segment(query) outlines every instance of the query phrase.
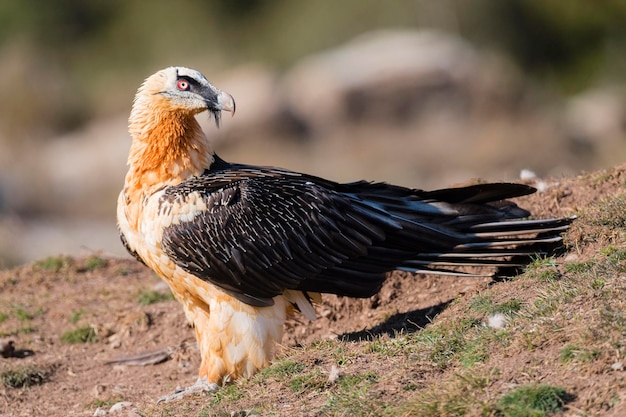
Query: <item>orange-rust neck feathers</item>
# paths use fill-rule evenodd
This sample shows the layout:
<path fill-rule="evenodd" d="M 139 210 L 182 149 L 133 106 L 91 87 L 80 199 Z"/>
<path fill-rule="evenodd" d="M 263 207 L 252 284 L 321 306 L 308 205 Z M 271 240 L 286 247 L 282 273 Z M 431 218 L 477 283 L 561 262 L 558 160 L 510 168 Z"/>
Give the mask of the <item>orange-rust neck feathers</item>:
<path fill-rule="evenodd" d="M 129 129 L 132 139 L 132 143 L 128 161 L 130 168 L 127 178 L 127 186 L 134 188 L 148 187 L 158 183 L 177 183 L 193 175 L 197 175 L 210 166 L 213 161 L 213 152 L 206 137 L 194 116 L 203 110 L 175 102 L 164 93 L 168 87 L 168 76 L 164 69 L 146 80 L 137 92 L 129 120 Z"/>

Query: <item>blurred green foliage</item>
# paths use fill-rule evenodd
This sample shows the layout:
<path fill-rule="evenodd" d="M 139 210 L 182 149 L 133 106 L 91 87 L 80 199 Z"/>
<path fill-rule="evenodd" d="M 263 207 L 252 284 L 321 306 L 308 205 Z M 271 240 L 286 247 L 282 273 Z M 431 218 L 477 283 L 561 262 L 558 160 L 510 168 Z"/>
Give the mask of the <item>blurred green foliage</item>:
<path fill-rule="evenodd" d="M 498 2 L 505 21 L 510 23 L 505 34 L 505 46 L 522 67 L 541 77 L 547 77 L 567 92 L 575 91 L 590 84 L 598 77 L 614 78 L 623 77 L 626 64 L 626 0 L 606 0 L 596 1 L 574 0 L 565 1 L 553 0 L 545 0 L 540 2 L 528 0 Z"/>
<path fill-rule="evenodd" d="M 70 130 L 94 116 L 127 110 L 138 83 L 156 69 L 175 64 L 197 67 L 210 74 L 247 62 L 259 61 L 279 69 L 285 69 L 300 57 L 341 43 L 364 31 L 389 27 L 437 28 L 459 34 L 481 47 L 498 50 L 512 58 L 531 76 L 565 93 L 573 93 L 599 81 L 622 79 L 626 66 L 626 0 L 543 0 L 478 0 L 474 1 L 452 0 L 397 0 L 393 2 L 370 0 L 319 1 L 205 0 L 155 1 L 123 0 L 24 0 L 18 2 L 0 1 L 0 90 L 5 99 L 0 104 L 0 132 L 12 137 Z"/>

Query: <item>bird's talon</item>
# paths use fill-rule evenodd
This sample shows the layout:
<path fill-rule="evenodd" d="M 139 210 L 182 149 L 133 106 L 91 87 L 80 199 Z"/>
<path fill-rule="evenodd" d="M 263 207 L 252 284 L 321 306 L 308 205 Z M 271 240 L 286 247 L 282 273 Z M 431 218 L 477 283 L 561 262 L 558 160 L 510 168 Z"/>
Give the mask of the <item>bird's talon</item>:
<path fill-rule="evenodd" d="M 185 388 L 177 387 L 173 394 L 168 395 L 161 397 L 157 400 L 157 404 L 160 404 L 162 402 L 170 402 L 182 399 L 187 396 L 194 394 L 205 392 L 214 392 L 219 388 L 217 384 L 213 383 L 208 383 L 206 378 L 199 378 L 194 384 L 190 386 Z"/>

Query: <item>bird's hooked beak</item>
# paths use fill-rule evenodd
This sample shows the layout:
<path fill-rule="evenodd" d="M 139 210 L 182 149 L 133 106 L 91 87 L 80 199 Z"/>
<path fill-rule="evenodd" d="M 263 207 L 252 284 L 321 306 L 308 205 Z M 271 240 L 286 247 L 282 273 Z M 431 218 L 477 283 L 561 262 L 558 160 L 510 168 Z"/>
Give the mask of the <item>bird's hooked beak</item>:
<path fill-rule="evenodd" d="M 233 98 L 230 94 L 220 91 L 217 97 L 217 102 L 219 106 L 221 111 L 226 111 L 231 112 L 231 116 L 234 116 L 236 108 L 235 102 Z"/>
<path fill-rule="evenodd" d="M 216 97 L 214 102 L 208 104 L 208 110 L 213 114 L 215 121 L 217 127 L 219 127 L 221 116 L 221 112 L 224 111 L 230 112 L 232 117 L 234 116 L 236 108 L 235 102 L 232 96 L 229 94 L 220 90 L 219 91 Z"/>

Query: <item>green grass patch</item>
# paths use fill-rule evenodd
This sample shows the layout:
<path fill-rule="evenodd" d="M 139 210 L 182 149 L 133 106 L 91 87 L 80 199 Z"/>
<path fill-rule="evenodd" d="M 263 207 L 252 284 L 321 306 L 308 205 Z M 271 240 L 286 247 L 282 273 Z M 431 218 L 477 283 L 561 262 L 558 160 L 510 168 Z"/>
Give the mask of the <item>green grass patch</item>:
<path fill-rule="evenodd" d="M 565 264 L 565 273 L 573 275 L 577 278 L 581 279 L 588 283 L 589 287 L 594 290 L 602 290 L 610 279 L 617 274 L 626 273 L 626 250 L 619 249 L 612 245 L 609 245 L 598 252 L 600 256 L 585 262 L 576 262 Z"/>
<path fill-rule="evenodd" d="M 282 381 L 288 378 L 292 377 L 305 371 L 306 367 L 304 364 L 293 360 L 282 360 L 273 364 L 269 367 L 262 370 L 260 374 L 260 378 L 274 378 Z"/>
<path fill-rule="evenodd" d="M 589 219 L 591 224 L 597 226 L 605 226 L 614 229 L 626 228 L 626 194 L 622 194 L 617 196 L 601 200 L 597 205 L 595 210 L 589 214 Z"/>
<path fill-rule="evenodd" d="M 228 384 L 221 387 L 216 391 L 212 395 L 211 400 L 211 404 L 215 405 L 219 404 L 223 402 L 227 403 L 231 403 L 240 399 L 244 397 L 245 390 L 241 388 L 239 384 L 235 383 L 233 384 Z"/>
<path fill-rule="evenodd" d="M 25 388 L 45 383 L 49 378 L 49 372 L 43 369 L 31 366 L 22 366 L 0 372 L 0 379 L 6 388 Z"/>
<path fill-rule="evenodd" d="M 608 246 L 600 250 L 599 253 L 604 256 L 608 257 L 617 262 L 626 260 L 626 249 L 618 248 L 613 245 L 608 245 Z"/>
<path fill-rule="evenodd" d="M 394 358 L 404 353 L 410 353 L 410 352 L 415 344 L 412 342 L 412 338 L 404 334 L 397 332 L 393 337 L 383 336 L 375 337 L 365 345 L 363 350 L 365 354 L 372 353 L 377 353 L 381 359 L 390 358 Z"/>
<path fill-rule="evenodd" d="M 594 290 L 599 290 L 603 289 L 606 284 L 606 280 L 597 276 L 596 276 L 589 282 L 589 286 Z"/>
<path fill-rule="evenodd" d="M 64 257 L 53 256 L 37 261 L 35 264 L 36 267 L 43 270 L 57 272 L 61 270 L 61 269 L 68 264 L 68 260 Z"/>
<path fill-rule="evenodd" d="M 489 295 L 478 294 L 471 299 L 469 306 L 469 310 L 475 312 L 489 314 L 494 305 L 494 303 Z"/>
<path fill-rule="evenodd" d="M 89 406 L 95 408 L 106 407 L 110 407 L 116 403 L 112 400 L 108 399 L 109 400 L 95 399 L 91 404 L 90 402 Z"/>
<path fill-rule="evenodd" d="M 88 343 L 95 343 L 98 339 L 94 329 L 91 327 L 82 327 L 72 330 L 68 331 L 62 334 L 60 338 L 61 342 L 69 344 Z"/>
<path fill-rule="evenodd" d="M 495 410 L 498 416 L 507 417 L 541 417 L 548 416 L 562 410 L 565 404 L 571 400 L 571 396 L 562 388 L 548 385 L 531 385 L 521 387 L 505 395 L 496 403 Z"/>
<path fill-rule="evenodd" d="M 522 277 L 526 279 L 532 279 L 540 281 L 554 281 L 559 279 L 560 275 L 557 269 L 557 263 L 554 257 L 536 257 L 527 267 Z"/>
<path fill-rule="evenodd" d="M 126 266 L 120 266 L 115 270 L 115 274 L 121 276 L 126 276 L 132 273 L 132 269 L 131 269 Z"/>
<path fill-rule="evenodd" d="M 37 327 L 35 327 L 30 325 L 26 325 L 15 329 L 4 331 L 0 331 L 0 337 L 4 337 L 15 336 L 19 334 L 29 334 L 34 333 L 38 330 Z"/>
<path fill-rule="evenodd" d="M 18 305 L 12 305 L 13 311 L 16 317 L 20 321 L 32 321 L 35 317 L 43 315 L 44 311 L 41 309 L 34 311 L 30 311 L 25 307 Z"/>
<path fill-rule="evenodd" d="M 91 256 L 85 260 L 84 265 L 84 270 L 89 271 L 93 271 L 105 267 L 108 263 L 106 260 L 100 257 L 93 255 L 95 256 Z"/>
<path fill-rule="evenodd" d="M 324 388 L 327 382 L 327 376 L 318 367 L 310 369 L 303 363 L 289 359 L 284 359 L 276 362 L 271 366 L 262 370 L 255 378 L 258 381 L 273 380 L 278 382 L 285 383 L 292 392 L 297 393 L 314 390 L 320 390 Z"/>
<path fill-rule="evenodd" d="M 357 355 L 355 351 L 348 349 L 346 345 L 342 344 L 338 344 L 340 345 L 336 346 L 333 352 L 333 356 L 335 363 L 339 366 L 344 366 L 349 364 L 353 362 L 353 361 Z"/>
<path fill-rule="evenodd" d="M 33 319 L 44 314 L 43 309 L 32 310 L 22 305 L 11 305 L 11 313 L 0 313 L 0 322 L 4 322 L 13 316 L 16 319 L 23 324 L 18 327 L 8 330 L 0 330 L 0 337 L 14 336 L 20 334 L 28 334 L 36 332 L 39 329 L 31 324 Z"/>
<path fill-rule="evenodd" d="M 540 271 L 539 271 L 535 277 L 535 279 L 539 280 L 540 281 L 554 281 L 558 279 L 560 275 L 558 271 L 555 269 L 545 269 Z"/>
<path fill-rule="evenodd" d="M 560 302 L 558 297 L 553 291 L 541 290 L 533 303 L 532 316 L 546 316 L 550 315 L 556 311 L 560 307 Z"/>
<path fill-rule="evenodd" d="M 599 357 L 600 353 L 599 349 L 587 349 L 575 344 L 571 344 L 564 346 L 560 353 L 560 358 L 561 362 L 566 363 L 573 361 L 586 362 L 590 361 Z"/>
<path fill-rule="evenodd" d="M 105 393 L 108 395 L 104 398 L 97 398 L 85 404 L 86 408 L 93 409 L 103 407 L 109 408 L 115 404 L 124 400 L 124 397 L 120 394 Z"/>
<path fill-rule="evenodd" d="M 499 313 L 511 316 L 520 311 L 523 305 L 522 301 L 514 298 L 501 303 L 494 303 L 489 296 L 477 295 L 470 301 L 469 310 L 476 312 L 483 313 L 490 316 Z"/>
<path fill-rule="evenodd" d="M 457 373 L 435 384 L 429 385 L 418 391 L 406 403 L 398 405 L 391 414 L 395 416 L 418 416 L 441 417 L 473 415 L 494 415 L 489 412 L 487 403 L 482 399 L 488 386 L 499 376 L 499 370 L 492 369 L 486 373 L 477 373 L 473 371 L 462 373 Z"/>
<path fill-rule="evenodd" d="M 528 266 L 527 268 L 531 269 L 540 269 L 546 267 L 554 267 L 558 266 L 556 259 L 552 256 L 547 257 L 543 256 L 536 256 Z"/>
<path fill-rule="evenodd" d="M 138 297 L 138 301 L 141 306 L 145 306 L 165 301 L 169 301 L 174 300 L 173 294 L 169 291 L 165 293 L 160 292 L 151 290 L 147 290 L 140 293 Z"/>
<path fill-rule="evenodd" d="M 70 321 L 72 324 L 76 324 L 84 314 L 85 312 L 85 311 L 81 309 L 77 311 L 75 311 L 73 312 L 70 317 Z"/>
<path fill-rule="evenodd" d="M 386 406 L 378 400 L 375 394 L 372 394 L 370 389 L 378 380 L 378 376 L 372 372 L 366 372 L 357 374 L 340 376 L 335 386 L 329 390 L 329 394 L 326 406 L 321 409 L 323 415 L 368 416 L 381 416 L 386 414 L 385 411 Z"/>
<path fill-rule="evenodd" d="M 464 368 L 468 368 L 474 366 L 475 364 L 485 362 L 489 358 L 488 349 L 489 342 L 481 338 L 477 338 L 466 343 L 462 350 L 458 353 L 458 361 Z"/>
<path fill-rule="evenodd" d="M 169 409 L 165 407 L 158 417 L 178 417 L 182 415 L 193 415 L 197 417 L 252 417 L 265 415 L 263 412 L 263 408 L 255 408 L 238 411 L 226 411 L 222 409 L 217 411 L 214 410 L 214 407 L 208 406 L 210 407 L 205 407 L 196 414 L 189 410 L 183 408 L 184 412 L 181 412 L 181 408 Z M 268 414 L 275 417 L 278 414 Z M 146 416 L 143 414 L 139 414 L 141 417 Z"/>
<path fill-rule="evenodd" d="M 513 298 L 513 299 L 506 301 L 495 306 L 494 311 L 493 309 L 492 314 L 500 313 L 505 314 L 511 316 L 519 312 L 523 306 L 523 301 L 518 299 Z"/>
<path fill-rule="evenodd" d="M 419 344 L 423 346 L 428 358 L 436 364 L 440 369 L 444 369 L 451 365 L 453 361 L 458 360 L 466 367 L 471 366 L 488 358 L 488 346 L 492 339 L 493 330 L 482 325 L 479 319 L 471 318 L 464 318 L 458 321 L 448 322 L 442 322 L 435 326 L 431 325 L 417 334 L 416 339 Z"/>
<path fill-rule="evenodd" d="M 23 326 L 17 329 L 17 333 L 20 334 L 30 334 L 34 333 L 38 331 L 38 328 L 33 326 L 27 325 L 28 326 Z"/>
<path fill-rule="evenodd" d="M 308 371 L 291 377 L 287 383 L 290 390 L 295 393 L 301 393 L 307 391 L 311 391 L 320 392 L 327 386 L 328 376 L 323 373 L 321 369 L 315 368 Z"/>
<path fill-rule="evenodd" d="M 626 272 L 626 250 L 622 249 L 618 250 L 616 249 L 606 253 L 608 263 L 610 267 L 614 268 L 615 272 L 622 273 Z"/>
<path fill-rule="evenodd" d="M 346 390 L 352 390 L 356 386 L 362 383 L 372 384 L 378 382 L 378 376 L 373 372 L 368 372 L 364 373 L 358 374 L 340 376 L 338 381 L 338 385 L 341 389 Z"/>
<path fill-rule="evenodd" d="M 583 291 L 579 280 L 569 278 L 550 283 L 538 291 L 537 297 L 534 301 L 531 309 L 529 309 L 527 316 L 529 317 L 550 316 L 565 305 L 570 302 Z"/>
<path fill-rule="evenodd" d="M 572 262 L 565 264 L 565 272 L 569 274 L 579 274 L 586 273 L 592 270 L 595 264 L 595 261 L 588 261 L 584 262 Z"/>
<path fill-rule="evenodd" d="M 34 318 L 34 314 L 30 313 L 24 309 L 16 306 L 14 309 L 16 315 L 19 321 L 26 321 L 31 320 Z"/>

